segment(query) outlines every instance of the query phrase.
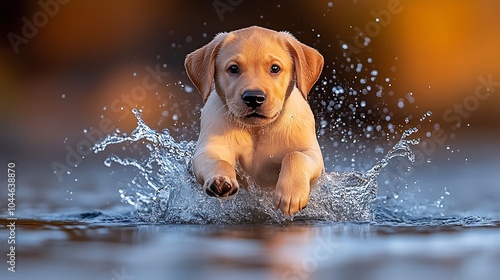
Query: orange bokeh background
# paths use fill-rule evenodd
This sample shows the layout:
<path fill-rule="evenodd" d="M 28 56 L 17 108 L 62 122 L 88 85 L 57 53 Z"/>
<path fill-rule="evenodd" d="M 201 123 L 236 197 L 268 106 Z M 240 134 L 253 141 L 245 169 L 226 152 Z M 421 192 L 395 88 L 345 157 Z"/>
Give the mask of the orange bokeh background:
<path fill-rule="evenodd" d="M 138 102 L 137 106 L 144 108 L 143 117 L 154 127 L 178 127 L 186 124 L 172 119 L 172 114 L 165 116 L 165 106 L 176 106 L 179 112 L 194 110 L 201 105 L 201 98 L 195 93 L 186 93 L 182 85 L 191 85 L 183 70 L 183 60 L 186 54 L 208 42 L 216 33 L 253 25 L 260 25 L 278 30 L 289 30 L 305 43 L 316 47 L 326 58 L 324 77 L 331 76 L 331 70 L 344 61 L 340 40 L 351 44 L 355 34 L 354 27 L 364 30 L 367 23 L 375 20 L 371 13 L 386 10 L 391 0 L 361 1 L 305 1 L 256 3 L 252 1 L 232 1 L 233 5 L 221 15 L 214 6 L 214 1 L 75 1 L 58 5 L 58 10 L 27 44 L 20 44 L 17 54 L 7 35 L 11 33 L 22 34 L 23 16 L 32 21 L 34 15 L 42 9 L 38 1 L 13 1 L 1 4 L 2 38 L 0 42 L 0 111 L 2 135 L 2 153 L 12 156 L 18 154 L 57 158 L 57 154 L 64 154 L 65 138 L 70 143 L 82 138 L 82 129 L 96 127 L 102 117 L 109 118 L 125 132 L 135 127 L 135 117 L 120 118 L 118 113 L 103 110 L 124 94 L 129 94 L 134 86 L 141 84 L 147 68 L 166 64 L 170 75 L 149 97 Z M 429 0 L 397 0 L 401 12 L 391 15 L 391 21 L 370 39 L 370 43 L 352 58 L 372 58 L 379 71 L 391 79 L 390 89 L 399 97 L 412 91 L 417 101 L 416 106 L 406 106 L 404 113 L 419 116 L 427 110 L 433 111 L 436 122 L 443 124 L 442 115 L 455 104 L 461 104 L 469 96 L 473 95 L 481 77 L 491 76 L 493 81 L 500 81 L 500 2 L 492 0 L 437 1 Z M 478 130 L 490 132 L 499 130 L 499 87 L 490 89 L 491 95 L 486 101 L 481 101 L 477 110 L 465 121 Z M 368 96 L 369 101 L 377 102 L 375 97 Z M 343 79 L 341 72 L 336 78 Z M 398 106 L 396 101 L 389 106 Z"/>

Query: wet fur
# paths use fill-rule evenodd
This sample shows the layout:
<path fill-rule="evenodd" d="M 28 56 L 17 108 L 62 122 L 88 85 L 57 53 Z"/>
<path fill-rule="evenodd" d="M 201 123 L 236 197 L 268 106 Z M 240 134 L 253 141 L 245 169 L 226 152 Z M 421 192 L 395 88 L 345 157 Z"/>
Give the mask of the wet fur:
<path fill-rule="evenodd" d="M 193 161 L 193 170 L 197 179 L 210 196 L 229 197 L 235 194 L 240 186 L 236 176 L 235 168 L 238 164 L 255 182 L 261 188 L 275 188 L 273 202 L 285 215 L 292 215 L 303 209 L 307 204 L 311 188 L 324 170 L 322 154 L 316 137 L 314 117 L 306 100 L 309 92 L 321 73 L 324 58 L 315 50 L 301 43 L 287 32 L 279 32 L 255 26 L 227 33 L 218 34 L 210 43 L 188 55 L 185 64 L 188 75 L 202 96 L 205 103 L 201 116 L 201 129 Z M 257 108 L 250 108 L 242 100 L 242 94 L 249 90 L 259 90 L 265 93 L 266 101 Z M 241 71 L 237 75 L 229 73 L 227 68 L 232 65 L 237 65 Z M 268 71 L 274 63 L 282 68 L 277 74 Z"/>

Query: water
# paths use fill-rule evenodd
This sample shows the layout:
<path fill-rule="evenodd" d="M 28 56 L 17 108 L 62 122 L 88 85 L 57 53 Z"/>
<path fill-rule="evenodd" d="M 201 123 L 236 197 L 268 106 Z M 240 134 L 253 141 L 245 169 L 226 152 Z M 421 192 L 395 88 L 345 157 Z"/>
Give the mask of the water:
<path fill-rule="evenodd" d="M 106 154 L 113 146 L 126 155 L 111 154 L 103 163 L 110 168 L 117 167 L 136 176 L 118 192 L 124 204 L 107 210 L 80 211 L 69 213 L 26 215 L 18 220 L 18 240 L 22 243 L 17 252 L 20 264 L 14 278 L 2 271 L 9 279 L 35 279 L 42 273 L 54 279 L 177 279 L 437 279 L 490 279 L 499 273 L 497 264 L 500 260 L 500 219 L 491 210 L 482 215 L 465 211 L 453 212 L 444 207 L 451 192 L 444 186 L 435 200 L 424 200 L 401 190 L 381 194 L 378 184 L 387 170 L 399 160 L 414 161 L 418 129 L 405 130 L 393 146 L 366 171 L 327 172 L 321 179 L 318 187 L 312 192 L 309 205 L 303 212 L 290 219 L 283 217 L 271 204 L 271 191 L 263 191 L 251 184 L 248 189 L 242 189 L 234 199 L 223 201 L 206 196 L 190 172 L 190 159 L 196 142 L 176 141 L 167 130 L 155 131 L 142 120 L 140 110 L 133 110 L 137 120 L 137 128 L 129 134 L 114 133 L 95 145 L 95 152 Z M 437 186 L 451 180 L 442 174 L 440 182 L 435 175 L 430 177 Z M 483 169 L 491 170 L 492 165 L 486 164 Z M 134 154 L 130 150 L 142 151 Z"/>
<path fill-rule="evenodd" d="M 122 200 L 134 207 L 140 220 L 157 223 L 225 224 L 260 223 L 282 223 L 287 219 L 272 205 L 273 190 L 262 190 L 252 182 L 251 178 L 239 172 L 250 187 L 240 191 L 235 197 L 226 201 L 210 197 L 204 193 L 191 172 L 190 162 L 196 142 L 176 142 L 167 130 L 158 132 L 150 128 L 142 119 L 139 110 L 132 110 L 138 120 L 136 129 L 129 135 L 116 133 L 108 136 L 93 147 L 95 152 L 104 151 L 108 145 L 140 143 L 146 147 L 148 153 L 145 159 L 121 158 L 116 155 L 110 155 L 104 163 L 109 167 L 112 163 L 136 167 L 138 174 L 131 182 L 130 189 L 120 190 Z M 310 200 L 307 208 L 292 218 L 298 220 L 335 221 L 372 221 L 374 216 L 371 205 L 377 194 L 377 181 L 380 171 L 395 157 L 405 157 L 412 163 L 415 157 L 410 147 L 419 143 L 419 139 L 406 139 L 418 130 L 414 128 L 405 131 L 400 139 L 384 157 L 366 172 L 332 172 L 323 174 L 316 188 L 311 191 Z"/>
<path fill-rule="evenodd" d="M 41 275 L 54 280 L 107 279 L 115 280 L 132 279 L 378 279 L 495 279 L 500 261 L 500 220 L 498 207 L 481 211 L 481 205 L 497 205 L 498 193 L 494 191 L 496 182 L 481 182 L 482 189 L 470 188 L 467 179 L 478 180 L 467 172 L 485 177 L 495 171 L 494 161 L 473 167 L 453 165 L 448 169 L 441 167 L 437 175 L 430 173 L 420 176 L 421 185 L 438 186 L 434 197 L 428 193 L 422 198 L 417 197 L 418 190 L 413 183 L 407 188 L 387 191 L 383 176 L 400 160 L 411 162 L 415 160 L 418 129 L 405 130 L 397 141 L 377 161 L 364 171 L 327 172 L 321 179 L 318 187 L 312 192 L 308 208 L 291 219 L 284 218 L 271 204 L 272 191 L 262 191 L 251 184 L 248 190 L 242 189 L 235 198 L 225 201 L 206 196 L 190 172 L 190 159 L 196 142 L 176 141 L 167 130 L 155 132 L 141 119 L 140 110 L 134 110 L 138 126 L 129 134 L 111 134 L 94 146 L 98 155 L 107 154 L 114 147 L 117 153 L 111 155 L 95 169 L 86 170 L 79 183 L 98 177 L 96 185 L 86 195 L 76 190 L 67 192 L 74 198 L 68 202 L 72 207 L 55 207 L 65 192 L 52 192 L 43 196 L 33 190 L 20 196 L 25 201 L 32 199 L 34 205 L 45 204 L 56 209 L 40 211 L 34 206 L 23 206 L 16 222 L 16 274 L 0 269 L 1 279 L 38 279 Z M 467 190 L 470 195 L 484 193 L 485 197 L 472 197 L 473 205 L 458 204 L 468 210 L 453 211 L 451 198 Z M 121 172 L 135 175 L 119 192 L 108 189 L 117 181 L 108 174 Z M 97 202 L 119 195 L 124 203 L 103 207 Z M 2 215 L 0 236 L 8 236 L 8 221 Z M 486 154 L 496 151 L 485 144 Z M 1 251 L 9 252 L 3 241 Z M 87 204 L 77 203 L 84 200 L 94 202 Z"/>

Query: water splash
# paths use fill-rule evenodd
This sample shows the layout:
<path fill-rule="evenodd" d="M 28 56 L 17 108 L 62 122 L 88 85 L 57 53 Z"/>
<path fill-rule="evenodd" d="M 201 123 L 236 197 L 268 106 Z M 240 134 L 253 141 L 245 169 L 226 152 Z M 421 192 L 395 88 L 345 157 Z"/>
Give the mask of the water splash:
<path fill-rule="evenodd" d="M 123 166 L 131 166 L 137 169 L 138 174 L 131 182 L 128 189 L 119 190 L 123 201 L 135 207 L 138 217 L 147 222 L 204 224 L 209 223 L 242 223 L 283 222 L 287 219 L 274 207 L 272 201 L 273 191 L 261 189 L 254 185 L 248 177 L 242 176 L 248 183 L 249 187 L 241 190 L 233 199 L 221 200 L 206 195 L 196 181 L 191 171 L 190 160 L 193 154 L 196 143 L 184 141 L 178 142 L 173 139 L 168 130 L 156 131 L 147 126 L 142 119 L 139 111 L 133 110 L 138 122 L 134 131 L 130 135 L 114 133 L 94 145 L 94 152 L 104 151 L 107 146 L 125 143 L 143 143 L 148 152 L 146 159 L 122 158 L 112 153 L 105 161 L 105 165 L 110 166 L 113 162 Z M 404 157 L 413 162 L 415 157 L 410 146 L 418 144 L 418 140 L 406 138 L 416 132 L 416 128 L 404 132 L 402 137 L 383 159 L 366 172 L 351 171 L 325 173 L 319 180 L 318 187 L 312 190 L 308 206 L 293 218 L 297 220 L 353 221 L 372 221 L 374 216 L 370 205 L 376 197 L 378 174 L 394 157 Z"/>

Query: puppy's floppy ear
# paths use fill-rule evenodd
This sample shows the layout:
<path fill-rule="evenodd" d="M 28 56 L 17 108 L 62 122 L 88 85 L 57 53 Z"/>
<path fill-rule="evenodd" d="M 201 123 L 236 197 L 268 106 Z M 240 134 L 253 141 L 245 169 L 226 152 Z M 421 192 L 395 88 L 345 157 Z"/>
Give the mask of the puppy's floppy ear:
<path fill-rule="evenodd" d="M 202 97 L 205 103 L 211 91 L 215 72 L 215 59 L 222 43 L 227 36 L 227 33 L 219 33 L 211 42 L 199 49 L 187 55 L 185 62 L 185 68 L 188 76 L 198 90 Z"/>
<path fill-rule="evenodd" d="M 307 95 L 321 74 L 324 62 L 323 56 L 316 50 L 300 42 L 287 32 L 280 32 L 286 39 L 286 43 L 293 57 L 297 87 L 300 91 L 305 99 L 307 100 Z"/>

